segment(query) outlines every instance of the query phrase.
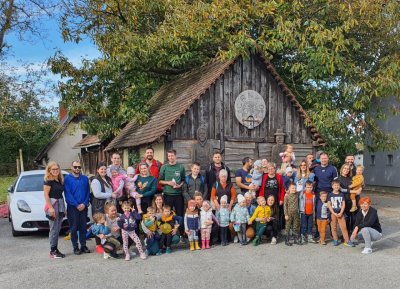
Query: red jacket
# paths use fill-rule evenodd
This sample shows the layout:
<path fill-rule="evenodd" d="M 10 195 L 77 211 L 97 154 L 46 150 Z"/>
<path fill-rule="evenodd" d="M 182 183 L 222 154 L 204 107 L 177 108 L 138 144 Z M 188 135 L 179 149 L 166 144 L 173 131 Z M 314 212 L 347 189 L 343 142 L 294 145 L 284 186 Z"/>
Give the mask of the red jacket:
<path fill-rule="evenodd" d="M 160 169 L 163 164 L 161 162 L 154 159 L 153 159 L 151 164 L 149 168 L 149 172 L 151 176 L 155 177 L 157 180 L 157 191 L 162 191 L 162 187 L 160 183 L 158 182 L 159 178 Z M 137 174 L 141 173 L 139 171 L 139 164 L 140 164 L 139 162 L 136 166 L 136 168 L 135 173 Z M 143 159 L 142 162 L 146 162 L 146 159 Z"/>
<path fill-rule="evenodd" d="M 278 182 L 278 202 L 282 201 L 283 203 L 285 193 L 283 181 L 281 175 L 276 173 L 275 176 Z M 262 184 L 259 192 L 259 196 L 263 196 L 264 198 L 265 190 L 265 185 L 268 175 L 269 174 L 264 173 L 262 177 Z"/>

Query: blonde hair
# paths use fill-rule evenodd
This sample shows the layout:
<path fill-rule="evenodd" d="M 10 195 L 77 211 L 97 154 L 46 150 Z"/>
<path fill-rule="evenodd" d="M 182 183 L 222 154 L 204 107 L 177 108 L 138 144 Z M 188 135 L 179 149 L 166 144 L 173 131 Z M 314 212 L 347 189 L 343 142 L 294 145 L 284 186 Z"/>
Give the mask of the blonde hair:
<path fill-rule="evenodd" d="M 63 184 L 64 180 L 63 175 L 60 168 L 59 164 L 54 161 L 50 161 L 47 165 L 45 169 L 45 171 L 44 180 L 47 181 L 55 180 L 59 182 L 61 184 Z M 59 174 L 57 178 L 54 178 L 51 172 L 52 167 L 56 167 L 55 166 L 59 169 Z"/>

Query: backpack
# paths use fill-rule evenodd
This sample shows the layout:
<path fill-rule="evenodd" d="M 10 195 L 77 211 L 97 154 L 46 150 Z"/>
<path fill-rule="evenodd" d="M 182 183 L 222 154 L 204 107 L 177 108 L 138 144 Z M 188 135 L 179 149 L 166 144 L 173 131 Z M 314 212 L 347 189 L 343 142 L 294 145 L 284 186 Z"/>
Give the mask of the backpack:
<path fill-rule="evenodd" d="M 188 185 L 189 185 L 190 177 L 190 175 L 186 175 L 185 179 L 185 183 Z M 201 183 L 202 186 L 204 186 L 205 180 L 204 176 L 202 175 L 200 175 Z"/>

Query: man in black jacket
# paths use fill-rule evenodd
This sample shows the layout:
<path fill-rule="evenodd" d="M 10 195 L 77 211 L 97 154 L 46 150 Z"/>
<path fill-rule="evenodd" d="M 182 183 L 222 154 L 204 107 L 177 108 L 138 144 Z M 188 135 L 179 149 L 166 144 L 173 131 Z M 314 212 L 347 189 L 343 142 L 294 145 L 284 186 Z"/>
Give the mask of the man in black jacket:
<path fill-rule="evenodd" d="M 205 174 L 207 187 L 207 192 L 205 196 L 205 200 L 210 200 L 211 195 L 211 191 L 213 187 L 217 180 L 219 180 L 219 173 L 222 169 L 226 170 L 228 174 L 227 183 L 230 183 L 231 181 L 230 169 L 222 162 L 222 157 L 221 152 L 217 151 L 216 150 L 213 154 L 213 161 L 206 170 Z"/>

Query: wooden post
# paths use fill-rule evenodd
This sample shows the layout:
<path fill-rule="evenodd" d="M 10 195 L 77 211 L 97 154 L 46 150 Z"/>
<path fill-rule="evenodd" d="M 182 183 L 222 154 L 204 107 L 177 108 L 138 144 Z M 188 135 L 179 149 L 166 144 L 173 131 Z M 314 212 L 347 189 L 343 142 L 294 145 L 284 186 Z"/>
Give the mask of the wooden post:
<path fill-rule="evenodd" d="M 21 174 L 20 173 L 20 167 L 19 158 L 16 158 L 16 163 L 17 175 Z"/>
<path fill-rule="evenodd" d="M 24 172 L 24 165 L 23 160 L 22 149 L 19 149 L 20 160 L 21 172 Z"/>

